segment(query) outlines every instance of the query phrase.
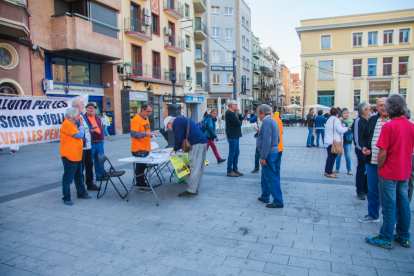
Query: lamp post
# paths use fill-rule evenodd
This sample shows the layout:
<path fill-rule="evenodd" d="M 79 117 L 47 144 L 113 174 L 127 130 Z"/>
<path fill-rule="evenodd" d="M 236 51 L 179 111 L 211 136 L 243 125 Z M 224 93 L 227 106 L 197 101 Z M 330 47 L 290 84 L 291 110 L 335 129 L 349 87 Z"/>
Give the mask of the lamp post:
<path fill-rule="evenodd" d="M 176 99 L 175 87 L 176 79 L 176 72 L 172 71 L 170 71 L 170 79 L 172 83 L 172 87 L 173 91 L 172 96 L 172 105 L 171 103 L 168 107 L 168 115 L 174 117 L 179 117 L 181 114 L 181 106 L 177 104 Z"/>

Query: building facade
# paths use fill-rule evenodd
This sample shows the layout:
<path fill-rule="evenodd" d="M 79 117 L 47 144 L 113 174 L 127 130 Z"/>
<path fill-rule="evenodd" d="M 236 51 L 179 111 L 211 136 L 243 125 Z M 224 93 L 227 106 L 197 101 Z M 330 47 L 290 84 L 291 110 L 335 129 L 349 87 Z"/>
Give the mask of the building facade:
<path fill-rule="evenodd" d="M 334 106 L 344 108 L 354 111 L 360 102 L 366 102 L 375 108 L 377 99 L 393 94 L 398 93 L 406 97 L 408 108 L 414 109 L 414 98 L 413 91 L 414 81 L 412 72 L 414 55 L 413 36 L 414 9 L 404 10 L 306 20 L 301 20 L 301 27 L 296 28 L 298 34 L 301 41 L 301 53 L 302 65 L 308 69 L 302 68 L 303 83 L 302 88 L 304 105 L 322 104 L 329 107 Z"/>
<path fill-rule="evenodd" d="M 290 85 L 290 89 L 289 94 L 286 95 L 286 105 L 296 104 L 301 106 L 302 105 L 301 86 L 301 81 L 298 73 L 291 73 Z"/>

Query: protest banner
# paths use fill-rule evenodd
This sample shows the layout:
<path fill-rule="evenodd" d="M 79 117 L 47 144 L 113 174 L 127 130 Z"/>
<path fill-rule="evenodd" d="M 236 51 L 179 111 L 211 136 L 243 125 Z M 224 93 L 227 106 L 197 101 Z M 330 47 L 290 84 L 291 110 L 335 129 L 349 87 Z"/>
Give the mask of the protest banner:
<path fill-rule="evenodd" d="M 169 159 L 171 162 L 178 176 L 178 178 L 181 178 L 190 173 L 190 171 L 188 167 L 185 164 L 178 156 L 172 156 L 174 157 L 169 157 Z"/>
<path fill-rule="evenodd" d="M 73 99 L 80 99 L 86 104 L 88 100 L 88 93 L 74 98 L 61 98 L 49 97 L 45 98 L 35 97 L 0 97 L 0 147 L 9 147 L 34 144 L 51 142 L 60 140 L 60 135 L 61 125 L 65 119 L 65 111 L 71 106 Z"/>

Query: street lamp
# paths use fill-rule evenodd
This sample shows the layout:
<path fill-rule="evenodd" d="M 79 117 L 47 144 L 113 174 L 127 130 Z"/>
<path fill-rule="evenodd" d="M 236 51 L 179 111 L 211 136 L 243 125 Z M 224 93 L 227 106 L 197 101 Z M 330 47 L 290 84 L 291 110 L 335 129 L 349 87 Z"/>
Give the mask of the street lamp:
<path fill-rule="evenodd" d="M 132 64 L 128 62 L 124 63 L 125 72 L 127 77 L 129 77 L 131 74 Z"/>
<path fill-rule="evenodd" d="M 170 80 L 172 83 L 172 87 L 173 91 L 172 96 L 172 105 L 171 103 L 168 107 L 168 115 L 174 117 L 179 117 L 181 113 L 181 106 L 177 104 L 176 99 L 175 87 L 176 79 L 176 72 L 171 70 L 170 73 Z"/>

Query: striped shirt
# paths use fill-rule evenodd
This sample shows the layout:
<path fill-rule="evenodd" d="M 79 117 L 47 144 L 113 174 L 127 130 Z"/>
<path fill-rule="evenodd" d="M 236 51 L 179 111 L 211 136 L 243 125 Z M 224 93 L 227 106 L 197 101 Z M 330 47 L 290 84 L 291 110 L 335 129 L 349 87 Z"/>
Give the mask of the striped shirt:
<path fill-rule="evenodd" d="M 381 118 L 378 118 L 373 135 L 372 140 L 372 155 L 371 164 L 377 164 L 377 160 L 379 151 L 379 149 L 376 145 L 378 141 L 381 131 L 382 126 L 386 123 L 392 120 L 389 118 L 383 121 L 382 120 Z"/>

